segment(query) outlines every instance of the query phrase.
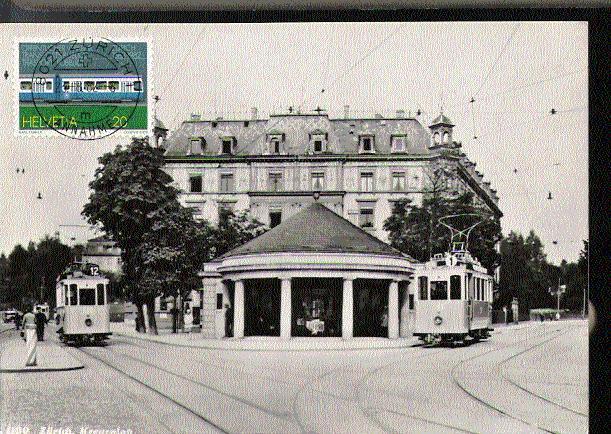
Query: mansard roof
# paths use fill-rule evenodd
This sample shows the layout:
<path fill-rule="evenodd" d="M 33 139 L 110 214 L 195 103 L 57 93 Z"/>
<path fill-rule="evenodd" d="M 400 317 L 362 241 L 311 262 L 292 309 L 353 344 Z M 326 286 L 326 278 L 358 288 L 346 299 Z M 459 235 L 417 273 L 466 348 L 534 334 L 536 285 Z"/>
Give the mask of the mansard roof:
<path fill-rule="evenodd" d="M 358 227 L 318 202 L 315 202 L 292 216 L 267 232 L 218 258 L 220 259 L 240 255 L 274 253 L 348 253 L 373 254 L 396 257 L 408 257 L 399 251 Z"/>
<path fill-rule="evenodd" d="M 179 128 L 171 133 L 165 143 L 167 157 L 190 155 L 190 138 L 195 137 L 204 137 L 206 145 L 201 154 L 210 156 L 220 154 L 222 137 L 233 136 L 236 140 L 235 155 L 264 155 L 268 149 L 266 142 L 269 134 L 284 133 L 283 153 L 291 155 L 306 155 L 310 149 L 309 137 L 315 130 L 327 134 L 327 154 L 359 154 L 358 136 L 372 134 L 376 137 L 375 144 L 376 152 L 382 154 L 391 154 L 391 136 L 404 135 L 407 140 L 406 152 L 412 154 L 429 154 L 430 133 L 414 118 L 330 119 L 327 114 L 314 115 L 288 114 L 284 115 L 272 115 L 269 119 L 231 120 L 216 119 L 212 120 L 196 120 L 183 122 Z"/>

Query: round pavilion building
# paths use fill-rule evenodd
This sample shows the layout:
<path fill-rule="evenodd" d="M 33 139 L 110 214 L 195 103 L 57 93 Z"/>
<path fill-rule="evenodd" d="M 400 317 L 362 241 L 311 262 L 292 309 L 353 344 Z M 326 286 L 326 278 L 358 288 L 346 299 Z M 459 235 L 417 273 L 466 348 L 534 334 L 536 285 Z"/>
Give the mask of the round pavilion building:
<path fill-rule="evenodd" d="M 409 286 L 414 270 L 412 259 L 343 218 L 316 201 L 267 232 L 205 265 L 203 273 L 202 333 L 209 338 L 260 336 L 295 337 L 385 337 L 395 339 L 401 336 L 409 337 L 409 328 L 413 307 Z"/>

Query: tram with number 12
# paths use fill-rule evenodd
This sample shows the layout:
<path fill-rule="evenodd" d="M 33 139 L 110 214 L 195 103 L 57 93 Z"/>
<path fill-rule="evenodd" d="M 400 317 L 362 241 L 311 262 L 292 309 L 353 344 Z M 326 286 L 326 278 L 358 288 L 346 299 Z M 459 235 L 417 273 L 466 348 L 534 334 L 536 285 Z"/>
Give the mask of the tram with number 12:
<path fill-rule="evenodd" d="M 57 279 L 56 292 L 56 303 L 57 308 L 56 321 L 60 338 L 63 342 L 80 344 L 87 342 L 99 343 L 107 339 L 111 335 L 110 328 L 110 316 L 108 303 L 109 291 L 109 280 L 100 274 L 98 265 L 93 264 L 76 262 L 69 266 Z"/>

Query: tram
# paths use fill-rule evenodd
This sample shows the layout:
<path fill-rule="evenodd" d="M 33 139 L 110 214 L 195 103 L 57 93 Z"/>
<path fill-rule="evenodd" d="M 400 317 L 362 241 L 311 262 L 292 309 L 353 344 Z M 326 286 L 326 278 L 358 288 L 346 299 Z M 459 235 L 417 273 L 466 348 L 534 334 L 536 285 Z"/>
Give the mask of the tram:
<path fill-rule="evenodd" d="M 491 315 L 493 296 L 493 278 L 488 272 L 468 251 L 466 241 L 454 241 L 456 234 L 468 237 L 468 233 L 476 224 L 466 230 L 453 232 L 451 247 L 448 252 L 436 254 L 427 262 L 416 265 L 415 318 L 413 335 L 428 343 L 448 342 L 463 343 L 468 339 L 477 340 L 488 338 L 492 329 Z"/>
<path fill-rule="evenodd" d="M 19 79 L 19 102 L 67 103 L 82 102 L 87 101 L 112 103 L 133 102 L 143 98 L 144 87 L 141 77 L 132 76 L 58 74 L 54 75 L 32 77 L 23 75 Z"/>
<path fill-rule="evenodd" d="M 57 278 L 56 293 L 56 321 L 60 338 L 63 342 L 70 343 L 100 342 L 105 340 L 111 335 L 110 328 L 110 317 L 108 301 L 109 280 L 101 275 L 97 265 L 88 263 L 73 263 Z"/>

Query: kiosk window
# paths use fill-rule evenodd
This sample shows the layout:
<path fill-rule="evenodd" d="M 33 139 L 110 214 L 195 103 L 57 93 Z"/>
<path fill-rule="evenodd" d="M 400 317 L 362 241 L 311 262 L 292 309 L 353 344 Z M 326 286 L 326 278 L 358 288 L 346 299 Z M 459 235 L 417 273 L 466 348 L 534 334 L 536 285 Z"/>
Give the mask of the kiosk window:
<path fill-rule="evenodd" d="M 448 296 L 447 281 L 431 281 L 431 300 L 446 300 Z"/>
<path fill-rule="evenodd" d="M 426 276 L 422 276 L 418 278 L 419 286 L 419 299 L 422 300 L 428 300 L 428 279 Z"/>
<path fill-rule="evenodd" d="M 100 283 L 101 284 L 97 284 L 97 304 L 100 305 L 104 305 L 104 284 Z"/>
<path fill-rule="evenodd" d="M 458 275 L 452 275 L 450 278 L 450 299 L 455 300 L 460 300 L 461 298 L 461 277 Z"/>

